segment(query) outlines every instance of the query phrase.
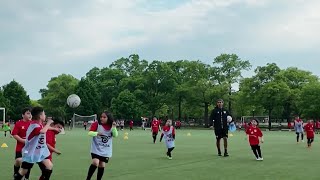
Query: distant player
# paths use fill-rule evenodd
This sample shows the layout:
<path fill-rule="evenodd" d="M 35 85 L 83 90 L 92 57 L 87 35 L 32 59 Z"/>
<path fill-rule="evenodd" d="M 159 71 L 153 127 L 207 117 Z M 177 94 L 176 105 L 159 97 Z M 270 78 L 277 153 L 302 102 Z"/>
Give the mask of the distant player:
<path fill-rule="evenodd" d="M 12 132 L 12 135 L 17 142 L 16 144 L 15 155 L 14 174 L 14 175 L 18 173 L 19 170 L 22 163 L 22 150 L 25 145 L 25 142 L 27 130 L 31 122 L 32 117 L 30 108 L 24 108 L 22 111 L 22 119 L 16 122 Z M 25 180 L 27 180 L 29 179 L 30 171 L 28 171 L 28 172 L 25 176 Z"/>
<path fill-rule="evenodd" d="M 133 120 L 130 120 L 129 124 L 130 128 L 130 131 L 134 130 L 133 129 L 133 124 L 134 124 Z"/>
<path fill-rule="evenodd" d="M 33 120 L 29 126 L 27 131 L 25 145 L 22 151 L 22 163 L 21 167 L 19 171 L 15 176 L 14 180 L 21 180 L 33 166 L 36 163 L 42 162 L 45 166 L 45 170 L 43 172 L 45 179 L 49 180 L 52 173 L 52 162 L 48 159 L 50 154 L 48 147 L 46 143 L 46 133 L 50 126 L 53 122 L 52 120 L 48 120 L 46 125 L 43 128 L 43 122 L 45 121 L 46 117 L 44 110 L 40 107 L 34 107 L 31 112 Z"/>
<path fill-rule="evenodd" d="M 303 131 L 304 133 L 303 126 L 303 121 L 298 117 L 300 116 L 296 116 L 294 123 L 294 129 L 296 133 L 297 136 L 296 137 L 297 143 L 299 143 L 299 137 L 301 134 L 301 141 L 304 142 L 303 140 L 304 136 Z"/>
<path fill-rule="evenodd" d="M 166 156 L 167 154 L 168 159 L 172 160 L 172 156 L 171 152 L 174 150 L 175 146 L 175 130 L 173 126 L 172 125 L 172 120 L 168 119 L 164 127 L 162 128 L 162 132 L 161 136 L 160 141 L 161 142 L 164 136 L 165 144 L 166 142 L 167 151 Z"/>
<path fill-rule="evenodd" d="M 58 120 L 54 120 L 54 121 L 51 125 L 52 128 L 47 131 L 46 136 L 46 143 L 50 152 L 48 159 L 52 162 L 52 154 L 54 153 L 58 155 L 62 154 L 61 153 L 57 148 L 56 150 L 56 135 L 59 134 L 64 127 L 64 123 L 63 122 Z M 43 173 L 45 172 L 45 168 L 44 164 L 40 163 L 39 162 L 39 166 L 42 171 L 42 175 L 40 176 L 39 180 L 45 180 L 45 176 Z"/>
<path fill-rule="evenodd" d="M 151 129 L 153 140 L 154 145 L 156 142 L 157 137 L 160 127 L 159 122 L 156 117 L 154 117 L 152 122 L 151 123 Z"/>
<path fill-rule="evenodd" d="M 85 131 L 87 128 L 88 122 L 86 121 L 84 121 L 83 124 Z"/>
<path fill-rule="evenodd" d="M 224 157 L 228 157 L 229 155 L 227 150 L 228 146 L 228 122 L 229 124 L 232 120 L 232 118 L 229 112 L 224 108 L 223 107 L 224 102 L 222 99 L 218 99 L 217 102 L 216 108 L 212 110 L 210 117 L 210 123 L 213 123 L 214 130 L 216 137 L 216 145 L 218 152 L 218 156 L 221 156 L 221 150 L 220 145 L 221 139 L 223 139 L 224 145 Z M 227 118 L 229 117 L 230 119 Z"/>
<path fill-rule="evenodd" d="M 310 148 L 311 148 L 311 145 L 314 140 L 314 125 L 313 120 L 309 120 L 307 124 L 306 124 L 304 128 L 307 136 L 307 147 Z"/>
<path fill-rule="evenodd" d="M 175 125 L 176 129 L 181 129 L 181 120 L 180 122 L 179 120 L 175 122 Z"/>
<path fill-rule="evenodd" d="M 5 122 L 3 125 L 4 136 L 6 137 L 7 135 L 8 130 L 10 134 L 10 137 L 13 137 L 11 135 L 11 131 L 10 122 Z"/>
<path fill-rule="evenodd" d="M 117 137 L 118 136 L 118 132 L 116 127 L 116 123 L 115 123 L 111 114 L 111 113 L 107 112 L 103 112 L 101 115 L 99 120 L 91 125 L 90 132 L 87 134 L 92 137 L 91 150 L 92 163 L 89 168 L 86 180 L 90 180 L 97 168 L 98 168 L 97 179 L 97 180 L 101 180 L 103 176 L 104 172 L 105 165 L 110 160 L 108 159 L 112 157 L 112 147 L 113 137 Z"/>
<path fill-rule="evenodd" d="M 124 130 L 125 121 L 123 120 L 121 120 L 120 123 L 120 129 L 123 130 Z"/>
<path fill-rule="evenodd" d="M 262 161 L 263 159 L 261 151 L 260 143 L 264 143 L 262 131 L 258 128 L 258 121 L 255 119 L 254 118 L 251 122 L 251 126 L 246 130 L 246 133 L 248 137 L 249 143 L 253 152 L 255 156 L 257 161 Z"/>
<path fill-rule="evenodd" d="M 320 122 L 319 119 L 316 123 L 316 127 L 315 130 L 316 128 L 316 133 L 319 134 L 320 128 Z"/>

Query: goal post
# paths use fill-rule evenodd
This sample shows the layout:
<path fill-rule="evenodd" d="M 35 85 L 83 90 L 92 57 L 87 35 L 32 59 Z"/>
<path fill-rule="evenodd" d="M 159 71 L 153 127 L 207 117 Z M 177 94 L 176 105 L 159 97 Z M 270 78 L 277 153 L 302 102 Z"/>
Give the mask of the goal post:
<path fill-rule="evenodd" d="M 5 122 L 6 109 L 2 107 L 0 107 L 0 114 L 1 116 L 2 114 L 1 119 L 2 124 L 6 123 Z"/>
<path fill-rule="evenodd" d="M 88 122 L 88 124 L 92 124 L 97 118 L 97 115 L 96 114 L 85 116 L 86 115 L 81 115 L 74 113 L 73 115 L 72 122 L 73 120 L 72 124 L 73 122 L 72 126 L 73 128 L 78 127 L 82 127 L 82 126 L 84 122 Z"/>
<path fill-rule="evenodd" d="M 269 122 L 269 116 L 242 116 L 241 119 L 241 123 L 248 123 L 253 119 L 254 119 L 258 120 L 260 128 L 261 127 L 267 127 Z"/>

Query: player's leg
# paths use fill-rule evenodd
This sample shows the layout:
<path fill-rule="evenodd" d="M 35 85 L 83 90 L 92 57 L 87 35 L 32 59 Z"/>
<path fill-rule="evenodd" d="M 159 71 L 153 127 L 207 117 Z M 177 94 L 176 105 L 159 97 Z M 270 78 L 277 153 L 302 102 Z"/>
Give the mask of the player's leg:
<path fill-rule="evenodd" d="M 97 176 L 97 180 L 101 180 L 103 176 L 106 164 L 107 162 L 108 164 L 109 158 L 103 157 L 101 157 L 99 161 L 98 170 Z"/>
<path fill-rule="evenodd" d="M 296 138 L 297 144 L 299 141 L 299 134 L 301 133 L 296 132 Z"/>
<path fill-rule="evenodd" d="M 14 175 L 17 174 L 21 166 L 22 162 L 22 153 L 20 152 L 16 152 L 15 158 L 14 169 Z"/>
<path fill-rule="evenodd" d="M 171 152 L 173 151 L 174 147 L 170 148 L 168 148 L 168 150 L 167 154 L 169 158 L 172 158 L 172 153 Z"/>
<path fill-rule="evenodd" d="M 32 169 L 33 165 L 32 163 L 22 162 L 21 167 L 18 172 L 19 173 L 15 174 L 14 180 L 22 180 L 22 179 L 28 172 L 29 171 Z"/>
<path fill-rule="evenodd" d="M 45 169 L 46 169 L 45 165 L 41 162 L 39 163 L 38 164 L 38 165 L 42 173 L 39 179 L 40 180 L 44 180 L 45 175 L 44 174 Z"/>
<path fill-rule="evenodd" d="M 157 136 L 157 132 L 153 132 L 152 134 L 153 138 L 153 143 L 157 142 L 156 141 Z"/>
<path fill-rule="evenodd" d="M 259 157 L 257 151 L 257 146 L 255 145 L 251 145 L 251 148 L 257 160 Z"/>
<path fill-rule="evenodd" d="M 261 161 L 262 159 L 263 161 L 262 155 L 261 148 L 258 144 L 257 147 L 257 149 L 258 155 Z"/>
<path fill-rule="evenodd" d="M 86 180 L 90 180 L 96 170 L 99 165 L 99 160 L 98 155 L 91 153 L 92 158 L 92 162 L 89 168 Z"/>
<path fill-rule="evenodd" d="M 4 131 L 4 135 L 6 138 L 7 134 L 7 131 Z"/>
<path fill-rule="evenodd" d="M 228 140 L 227 142 L 228 138 L 228 130 L 223 130 L 223 134 L 224 148 L 224 156 L 227 157 L 229 156 L 228 152 L 227 148 L 228 150 Z"/>
<path fill-rule="evenodd" d="M 302 131 L 301 133 L 301 140 L 303 143 L 304 139 L 304 135 Z"/>
<path fill-rule="evenodd" d="M 44 180 L 49 180 L 51 176 L 52 172 L 53 165 L 50 159 L 46 159 L 41 162 L 44 166 L 45 167 L 43 171 L 42 170 L 43 177 L 44 175 Z"/>
<path fill-rule="evenodd" d="M 220 155 L 221 157 L 221 150 L 220 146 L 221 138 L 222 137 L 218 136 L 216 138 L 216 145 L 219 157 Z"/>

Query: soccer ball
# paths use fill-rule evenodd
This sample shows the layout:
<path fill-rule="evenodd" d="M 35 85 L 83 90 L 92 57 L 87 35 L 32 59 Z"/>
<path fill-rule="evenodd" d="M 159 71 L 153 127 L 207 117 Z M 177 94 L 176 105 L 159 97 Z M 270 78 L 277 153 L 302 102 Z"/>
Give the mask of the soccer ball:
<path fill-rule="evenodd" d="M 67 103 L 69 107 L 74 108 L 78 107 L 80 105 L 81 101 L 80 97 L 78 95 L 74 94 L 70 95 L 67 99 Z"/>
<path fill-rule="evenodd" d="M 231 116 L 227 116 L 227 121 L 229 124 L 232 120 L 232 117 Z"/>

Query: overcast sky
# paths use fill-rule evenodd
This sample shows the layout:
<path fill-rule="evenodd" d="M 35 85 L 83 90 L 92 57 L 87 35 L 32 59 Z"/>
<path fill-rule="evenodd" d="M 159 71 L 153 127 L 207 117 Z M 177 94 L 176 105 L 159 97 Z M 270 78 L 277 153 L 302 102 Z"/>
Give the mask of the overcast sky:
<path fill-rule="evenodd" d="M 177 60 L 181 59 L 200 60 L 207 63 L 211 63 L 213 58 L 222 53 L 237 53 L 242 59 L 249 60 L 253 64 L 253 68 L 264 65 L 269 62 L 275 62 L 281 67 L 296 66 L 319 75 L 320 63 L 319 59 L 320 55 L 320 0 L 171 0 L 62 0 L 41 1 L 35 0 L 24 1 L 16 0 L 1 0 L 0 5 L 0 87 L 14 79 L 23 85 L 32 99 L 40 99 L 39 89 L 45 88 L 49 80 L 53 77 L 63 73 L 71 74 L 77 78 L 83 77 L 87 71 L 96 66 L 101 68 L 107 66 L 113 61 L 121 57 L 126 57 L 133 53 L 139 54 L 142 59 L 153 60 Z M 252 71 L 244 73 L 247 77 L 252 75 Z"/>

